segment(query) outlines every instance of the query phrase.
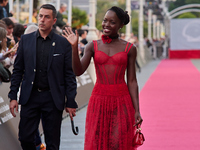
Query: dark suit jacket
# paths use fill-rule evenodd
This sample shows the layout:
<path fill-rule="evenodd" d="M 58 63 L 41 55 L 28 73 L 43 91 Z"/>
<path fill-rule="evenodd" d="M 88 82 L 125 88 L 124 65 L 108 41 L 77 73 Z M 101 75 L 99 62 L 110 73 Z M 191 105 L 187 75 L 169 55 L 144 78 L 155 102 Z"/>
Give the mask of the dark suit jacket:
<path fill-rule="evenodd" d="M 67 40 L 63 37 L 54 33 L 53 32 L 52 44 L 49 56 L 47 74 L 50 88 L 53 99 L 56 106 L 59 110 L 63 110 L 64 106 L 72 108 L 77 108 L 77 105 L 75 101 L 76 91 L 77 88 L 76 79 L 72 69 L 72 51 L 71 46 Z M 11 79 L 11 83 L 10 90 L 8 97 L 12 100 L 17 100 L 17 93 L 21 83 L 21 89 L 19 101 L 19 104 L 24 105 L 28 102 L 32 89 L 35 76 L 36 60 L 36 32 L 31 33 L 22 36 L 18 46 L 17 56 L 15 60 L 13 72 Z M 65 103 L 65 95 L 67 97 L 66 106 Z"/>

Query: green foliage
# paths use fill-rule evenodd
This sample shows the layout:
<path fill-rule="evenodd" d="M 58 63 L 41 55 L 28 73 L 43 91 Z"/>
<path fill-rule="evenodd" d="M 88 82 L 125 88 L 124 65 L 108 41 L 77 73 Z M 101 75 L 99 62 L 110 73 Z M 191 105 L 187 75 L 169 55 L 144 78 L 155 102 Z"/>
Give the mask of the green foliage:
<path fill-rule="evenodd" d="M 139 21 L 138 23 L 138 18 L 133 18 L 131 22 L 132 26 L 132 31 L 136 37 L 137 35 L 138 37 L 138 25 Z"/>
<path fill-rule="evenodd" d="M 79 8 L 75 7 L 73 7 L 72 10 L 72 28 L 74 28 L 78 29 L 82 27 L 82 26 L 87 24 L 88 22 L 88 17 L 86 11 L 80 10 Z M 63 15 L 64 16 L 62 17 L 67 19 L 68 18 L 67 15 Z"/>
<path fill-rule="evenodd" d="M 185 4 L 193 4 L 191 3 L 195 4 L 199 4 L 200 2 L 199 0 L 185 0 Z"/>
<path fill-rule="evenodd" d="M 174 2 L 170 2 L 169 9 L 169 11 L 171 11 L 176 8 L 187 4 L 200 4 L 200 1 L 198 0 L 177 0 Z"/>
<path fill-rule="evenodd" d="M 184 13 L 178 16 L 177 18 L 181 19 L 182 18 L 196 18 L 196 15 L 192 14 L 194 13 L 188 12 L 186 13 Z"/>
<path fill-rule="evenodd" d="M 180 6 L 186 5 L 185 4 L 185 0 L 177 0 L 174 2 L 170 2 L 169 8 L 169 12 L 170 11 Z"/>
<path fill-rule="evenodd" d="M 171 2 L 169 6 L 169 11 L 172 11 L 174 9 L 184 5 L 191 4 L 200 4 L 200 1 L 198 0 L 176 0 L 175 2 Z M 184 18 L 199 18 L 200 17 L 200 13 L 196 12 L 192 12 L 190 13 L 186 13 L 182 14 L 175 18 L 181 18 L 179 17 Z"/>
<path fill-rule="evenodd" d="M 137 36 L 139 35 L 138 30 L 139 26 L 137 25 L 139 25 L 138 18 L 133 18 L 131 22 L 132 26 L 132 31 L 136 37 Z M 145 20 L 143 23 L 143 31 L 144 37 L 147 37 L 148 31 L 148 24 Z"/>
<path fill-rule="evenodd" d="M 86 11 L 83 11 L 78 8 L 73 8 L 72 11 L 72 27 L 79 28 L 83 27 L 82 26 L 87 24 L 88 22 L 88 17 Z"/>

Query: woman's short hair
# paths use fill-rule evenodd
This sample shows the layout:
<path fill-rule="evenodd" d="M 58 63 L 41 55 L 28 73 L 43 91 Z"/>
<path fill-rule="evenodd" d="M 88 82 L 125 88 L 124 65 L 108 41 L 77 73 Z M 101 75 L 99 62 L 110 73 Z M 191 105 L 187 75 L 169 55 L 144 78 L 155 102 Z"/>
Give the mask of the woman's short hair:
<path fill-rule="evenodd" d="M 23 36 L 25 29 L 23 25 L 22 24 L 16 23 L 14 28 L 13 29 L 13 35 L 20 38 L 22 34 Z"/>
<path fill-rule="evenodd" d="M 14 24 L 12 20 L 10 18 L 6 17 L 7 18 L 3 18 L 2 21 L 4 21 L 7 27 L 11 25 L 12 25 L 13 29 L 14 28 Z"/>
<path fill-rule="evenodd" d="M 57 13 L 56 9 L 53 5 L 49 4 L 45 4 L 41 6 L 40 9 L 42 8 L 47 9 L 48 9 L 52 10 L 53 14 L 52 14 L 54 19 L 55 17 L 56 19 Z"/>
<path fill-rule="evenodd" d="M 116 14 L 123 24 L 126 25 L 129 23 L 130 19 L 130 18 L 127 11 L 125 11 L 119 7 L 115 6 L 111 7 L 109 10 L 108 8 L 108 12 L 110 10 L 116 13 Z"/>

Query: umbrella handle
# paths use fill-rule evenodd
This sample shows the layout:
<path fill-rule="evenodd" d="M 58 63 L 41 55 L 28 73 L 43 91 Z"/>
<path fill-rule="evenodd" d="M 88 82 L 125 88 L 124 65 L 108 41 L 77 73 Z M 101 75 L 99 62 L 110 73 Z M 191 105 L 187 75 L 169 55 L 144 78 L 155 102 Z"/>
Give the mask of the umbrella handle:
<path fill-rule="evenodd" d="M 75 121 L 71 120 L 71 124 L 72 130 L 75 135 L 78 135 L 79 131 L 79 127 L 78 129 L 77 125 L 74 129 L 74 122 Z"/>

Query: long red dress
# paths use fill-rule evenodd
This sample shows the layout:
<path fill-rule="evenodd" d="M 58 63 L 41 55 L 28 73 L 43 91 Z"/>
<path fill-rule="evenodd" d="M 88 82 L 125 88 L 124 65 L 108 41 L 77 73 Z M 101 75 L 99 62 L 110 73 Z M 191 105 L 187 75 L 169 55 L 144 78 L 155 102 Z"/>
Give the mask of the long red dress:
<path fill-rule="evenodd" d="M 86 122 L 85 139 L 84 150 L 137 150 L 132 146 L 132 142 L 135 131 L 135 129 L 133 126 L 135 123 L 134 115 L 135 111 L 133 105 L 129 92 L 127 85 L 124 79 L 125 71 L 127 67 L 128 53 L 131 47 L 128 42 L 125 51 L 116 54 L 112 56 L 109 56 L 103 52 L 98 49 L 97 45 L 97 41 L 93 41 L 94 45 L 94 61 L 96 70 L 97 80 L 91 95 L 88 106 L 87 111 Z"/>

